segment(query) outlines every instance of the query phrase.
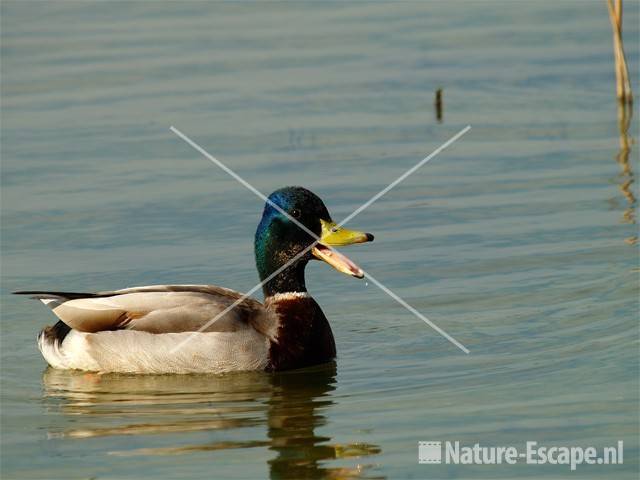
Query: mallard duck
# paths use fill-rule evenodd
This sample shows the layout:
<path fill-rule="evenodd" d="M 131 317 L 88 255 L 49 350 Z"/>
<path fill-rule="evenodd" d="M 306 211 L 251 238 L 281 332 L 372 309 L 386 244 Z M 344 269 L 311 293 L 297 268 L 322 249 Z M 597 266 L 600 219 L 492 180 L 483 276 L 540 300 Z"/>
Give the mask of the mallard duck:
<path fill-rule="evenodd" d="M 195 373 L 255 370 L 277 371 L 304 367 L 331 361 L 336 356 L 335 342 L 329 323 L 320 307 L 307 291 L 305 283 L 305 267 L 310 260 L 318 259 L 353 277 L 363 278 L 363 271 L 344 255 L 328 247 L 373 241 L 372 234 L 348 230 L 335 224 L 322 200 L 310 191 L 301 187 L 286 187 L 273 192 L 266 204 L 256 232 L 254 246 L 256 266 L 263 285 L 264 303 L 227 288 L 209 285 L 155 285 L 92 293 L 48 291 L 23 291 L 15 293 L 31 295 L 46 304 L 60 320 L 54 326 L 44 328 L 38 336 L 38 346 L 47 363 L 55 368 L 105 372 L 142 373 Z M 320 238 L 311 249 L 306 249 L 316 240 L 285 214 L 282 210 Z"/>

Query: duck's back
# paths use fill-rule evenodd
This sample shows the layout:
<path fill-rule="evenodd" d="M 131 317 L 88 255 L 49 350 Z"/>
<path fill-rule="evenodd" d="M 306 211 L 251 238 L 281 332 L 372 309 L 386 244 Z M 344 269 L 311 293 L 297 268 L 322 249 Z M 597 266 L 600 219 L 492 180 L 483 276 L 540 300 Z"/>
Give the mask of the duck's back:
<path fill-rule="evenodd" d="M 38 345 L 48 363 L 57 368 L 107 372 L 154 373 L 189 373 L 265 369 L 268 365 L 269 341 L 270 314 L 261 303 L 232 290 L 206 285 L 158 285 L 97 293 L 19 292 L 35 296 L 48 305 L 61 320 L 56 326 L 45 328 L 38 337 Z"/>

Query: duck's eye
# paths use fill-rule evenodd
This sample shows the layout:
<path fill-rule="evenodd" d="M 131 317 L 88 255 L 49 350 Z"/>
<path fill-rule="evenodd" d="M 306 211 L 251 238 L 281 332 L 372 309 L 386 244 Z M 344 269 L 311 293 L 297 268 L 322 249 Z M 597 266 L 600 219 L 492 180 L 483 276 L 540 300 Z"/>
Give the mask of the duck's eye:
<path fill-rule="evenodd" d="M 293 218 L 299 219 L 301 215 L 301 213 L 299 209 L 292 209 L 290 213 Z"/>
<path fill-rule="evenodd" d="M 336 226 L 333 227 L 329 230 L 333 233 L 339 232 L 338 231 L 338 227 Z"/>

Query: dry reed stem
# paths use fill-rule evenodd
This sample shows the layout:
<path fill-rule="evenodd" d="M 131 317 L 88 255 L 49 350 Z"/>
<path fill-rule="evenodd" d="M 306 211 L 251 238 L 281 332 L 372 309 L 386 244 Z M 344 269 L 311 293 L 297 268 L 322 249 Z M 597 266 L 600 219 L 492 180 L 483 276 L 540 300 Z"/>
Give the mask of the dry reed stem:
<path fill-rule="evenodd" d="M 615 6 L 612 0 L 606 0 L 613 32 L 614 52 L 616 79 L 616 90 L 618 100 L 625 103 L 632 103 L 633 99 L 626 60 L 624 52 L 622 34 L 622 0 L 615 0 Z"/>

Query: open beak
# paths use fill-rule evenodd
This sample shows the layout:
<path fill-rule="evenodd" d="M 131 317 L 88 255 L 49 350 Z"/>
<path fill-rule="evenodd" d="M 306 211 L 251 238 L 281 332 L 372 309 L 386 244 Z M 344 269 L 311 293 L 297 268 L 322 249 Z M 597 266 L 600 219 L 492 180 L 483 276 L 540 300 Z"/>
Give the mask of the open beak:
<path fill-rule="evenodd" d="M 342 246 L 373 241 L 374 237 L 373 234 L 349 230 L 341 227 L 330 221 L 321 220 L 322 229 L 319 242 L 312 248 L 312 252 L 315 257 L 327 263 L 339 271 L 348 275 L 358 278 L 364 278 L 364 273 L 357 265 L 344 255 L 328 247 L 331 246 Z"/>

